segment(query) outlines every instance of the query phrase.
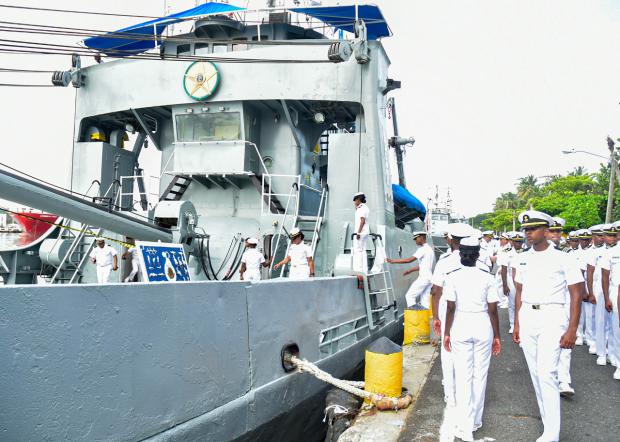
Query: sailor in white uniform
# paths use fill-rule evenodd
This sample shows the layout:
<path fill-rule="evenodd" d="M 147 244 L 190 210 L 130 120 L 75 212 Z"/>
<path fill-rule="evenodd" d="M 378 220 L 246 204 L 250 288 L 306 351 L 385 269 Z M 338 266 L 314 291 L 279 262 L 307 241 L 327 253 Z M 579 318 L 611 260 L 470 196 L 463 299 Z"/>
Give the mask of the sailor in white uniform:
<path fill-rule="evenodd" d="M 268 267 L 272 260 L 266 260 L 262 253 L 257 250 L 258 239 L 254 238 L 248 238 L 245 245 L 246 249 L 243 254 L 241 259 L 240 276 L 240 280 L 251 281 L 261 281 L 261 267 Z"/>
<path fill-rule="evenodd" d="M 501 274 L 502 262 L 507 262 L 508 256 L 514 253 L 510 240 L 509 232 L 505 232 L 500 235 L 499 243 L 499 247 L 496 254 L 496 259 L 495 261 L 497 268 L 495 275 L 496 285 L 498 291 L 498 295 L 500 300 L 499 304 L 500 308 L 508 308 L 508 293 L 505 292 L 504 288 L 503 279 Z"/>
<path fill-rule="evenodd" d="M 516 290 L 514 282 L 515 270 L 519 255 L 522 251 L 523 237 L 520 232 L 510 232 L 511 250 L 508 252 L 498 257 L 497 263 L 499 268 L 497 273 L 500 273 L 502 281 L 502 288 L 505 294 L 508 298 L 509 322 L 509 333 L 513 333 L 515 310 L 515 294 Z"/>
<path fill-rule="evenodd" d="M 606 365 L 608 360 L 611 360 L 609 348 L 613 346 L 611 324 L 612 320 L 611 316 L 612 308 L 612 303 L 610 298 L 609 275 L 609 257 L 617 243 L 617 234 L 616 229 L 613 224 L 604 224 L 603 228 L 605 239 L 605 251 L 600 263 L 598 263 L 601 268 L 601 286 L 603 295 L 600 302 L 598 299 L 595 308 L 596 333 L 597 365 Z"/>
<path fill-rule="evenodd" d="M 581 256 L 580 240 L 579 236 L 582 229 L 575 231 L 570 231 L 568 235 L 568 247 L 565 251 L 568 253 L 575 259 L 580 267 L 581 268 L 580 260 Z M 580 320 L 579 327 L 577 332 L 577 336 L 576 345 L 583 346 L 584 338 L 584 326 L 585 324 L 583 310 L 583 303 L 582 305 L 582 313 L 580 316 Z M 584 290 L 583 294 L 587 297 L 587 293 L 584 286 Z"/>
<path fill-rule="evenodd" d="M 367 273 L 368 269 L 367 258 L 367 251 L 366 251 L 369 234 L 369 209 L 366 204 L 366 198 L 364 194 L 360 192 L 355 194 L 353 198 L 355 209 L 355 220 L 354 233 L 352 245 L 352 265 L 353 271 L 358 272 Z"/>
<path fill-rule="evenodd" d="M 590 302 L 594 300 L 594 296 L 590 296 L 586 284 L 586 288 L 582 304 L 582 313 L 580 321 L 580 328 L 582 331 L 583 343 L 588 346 L 592 345 L 593 350 L 595 338 L 593 324 L 593 309 L 594 305 Z M 580 229 L 577 233 L 580 245 L 578 255 L 579 266 L 584 278 L 584 281 L 587 280 L 587 263 L 588 257 L 594 247 L 592 243 L 592 234 L 590 229 Z M 579 340 L 575 343 L 579 345 Z"/>
<path fill-rule="evenodd" d="M 126 283 L 133 282 L 140 269 L 139 254 L 139 249 L 135 245 L 135 240 L 129 237 L 125 239 L 127 244 L 131 245 L 125 253 L 123 253 L 122 258 L 124 260 L 130 259 L 131 263 L 131 271 L 128 276 L 122 281 Z"/>
<path fill-rule="evenodd" d="M 558 367 L 558 376 L 560 395 L 563 397 L 570 397 L 574 396 L 575 392 L 571 385 L 571 377 L 570 372 L 572 349 L 563 348 L 560 353 L 560 357 Z M 561 250 L 560 245 L 561 244 L 562 232 L 565 225 L 565 220 L 559 217 L 553 217 L 552 222 L 548 230 L 547 239 L 551 241 L 557 250 Z M 566 302 L 565 307 L 567 316 L 570 315 L 570 304 Z M 570 259 L 574 261 L 576 267 L 580 265 L 573 255 L 569 255 Z M 579 284 L 582 294 L 585 289 L 584 284 Z M 566 296 L 570 296 L 567 291 Z"/>
<path fill-rule="evenodd" d="M 455 270 L 462 266 L 459 253 L 460 241 L 471 234 L 473 230 L 469 225 L 462 223 L 454 223 L 447 226 L 447 236 L 446 240 L 449 246 L 448 251 L 441 255 L 435 267 L 431 281 L 432 285 L 431 294 L 432 294 L 433 326 L 437 336 L 443 336 L 445 325 L 446 305 L 446 300 L 442 295 L 446 274 Z M 455 380 L 453 359 L 451 354 L 441 345 L 441 363 L 443 379 L 444 399 L 448 405 L 453 406 L 456 404 L 455 393 Z"/>
<path fill-rule="evenodd" d="M 494 262 L 491 258 L 492 255 L 489 254 L 489 248 L 487 243 L 483 239 L 483 232 L 478 229 L 474 229 L 472 236 L 478 238 L 481 246 L 480 252 L 479 261 L 485 264 L 488 268 L 489 272 L 492 270 Z"/>
<path fill-rule="evenodd" d="M 591 320 L 591 328 L 594 340 L 590 344 L 589 353 L 597 355 L 596 365 L 606 365 L 606 344 L 605 340 L 606 332 L 605 307 L 601 266 L 607 252 L 605 229 L 606 225 L 600 224 L 591 227 L 594 247 L 589 254 L 586 261 L 587 269 L 587 288 L 590 295 L 591 309 L 591 316 L 586 317 L 586 328 L 587 326 L 587 321 Z"/>
<path fill-rule="evenodd" d="M 536 442 L 554 442 L 559 440 L 561 420 L 559 381 L 557 375 L 561 348 L 574 348 L 579 320 L 582 296 L 579 285 L 583 280 L 581 273 L 576 264 L 568 255 L 551 246 L 546 237 L 548 229 L 552 222 L 551 217 L 543 212 L 527 211 L 518 215 L 521 226 L 531 247 L 526 253 L 522 253 L 515 278 L 516 288 L 516 309 L 513 341 L 522 347 L 533 384 L 544 428 L 543 433 Z M 570 302 L 570 315 L 566 314 L 565 303 Z M 567 300 L 567 290 L 571 298 Z"/>
<path fill-rule="evenodd" d="M 116 250 L 112 247 L 106 244 L 104 238 L 98 237 L 96 240 L 96 244 L 90 254 L 91 262 L 96 265 L 97 277 L 98 283 L 103 284 L 108 282 L 111 271 L 117 271 L 118 267 L 118 259 Z"/>
<path fill-rule="evenodd" d="M 412 236 L 418 248 L 412 257 L 400 259 L 387 259 L 387 262 L 393 264 L 407 264 L 418 260 L 418 266 L 407 270 L 403 274 L 405 276 L 413 272 L 418 272 L 418 277 L 411 285 L 406 294 L 406 298 L 407 306 L 410 307 L 417 303 L 428 309 L 430 306 L 430 296 L 432 272 L 435 261 L 435 255 L 433 249 L 426 243 L 427 232 L 423 231 L 416 231 Z"/>
<path fill-rule="evenodd" d="M 608 358 L 611 364 L 616 367 L 613 378 L 620 381 L 620 317 L 619 313 L 620 291 L 620 244 L 616 244 L 615 246 L 611 247 L 601 265 L 602 269 L 603 284 L 606 294 L 606 306 L 608 310 L 611 306 L 610 321 L 610 327 L 608 339 Z M 620 221 L 612 224 L 611 230 L 619 231 L 620 227 Z"/>
<path fill-rule="evenodd" d="M 277 269 L 283 265 L 290 263 L 289 279 L 307 279 L 315 276 L 315 271 L 311 247 L 303 243 L 304 235 L 299 228 L 292 228 L 289 234 L 291 241 L 288 251 L 287 256 L 273 267 Z"/>
<path fill-rule="evenodd" d="M 447 302 L 446 322 L 443 343 L 446 350 L 453 353 L 456 381 L 457 436 L 464 441 L 474 441 L 473 432 L 481 428 L 487 379 L 491 353 L 498 355 L 501 349 L 499 325 L 498 306 L 499 299 L 494 279 L 488 272 L 475 266 L 479 256 L 480 245 L 476 238 L 469 237 L 462 240 L 460 246 L 460 258 L 462 266 L 446 275 L 443 295 Z"/>

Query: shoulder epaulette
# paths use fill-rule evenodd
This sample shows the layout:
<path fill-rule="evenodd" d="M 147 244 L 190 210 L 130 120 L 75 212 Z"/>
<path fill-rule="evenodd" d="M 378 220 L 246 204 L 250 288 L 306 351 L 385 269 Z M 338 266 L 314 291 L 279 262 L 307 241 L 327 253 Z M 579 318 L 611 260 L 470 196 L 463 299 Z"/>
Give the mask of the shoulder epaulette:
<path fill-rule="evenodd" d="M 479 270 L 487 274 L 491 273 L 487 270 L 479 267 L 475 267 Z"/>
<path fill-rule="evenodd" d="M 453 273 L 462 269 L 462 267 L 459 267 L 446 273 L 446 275 L 452 274 Z"/>

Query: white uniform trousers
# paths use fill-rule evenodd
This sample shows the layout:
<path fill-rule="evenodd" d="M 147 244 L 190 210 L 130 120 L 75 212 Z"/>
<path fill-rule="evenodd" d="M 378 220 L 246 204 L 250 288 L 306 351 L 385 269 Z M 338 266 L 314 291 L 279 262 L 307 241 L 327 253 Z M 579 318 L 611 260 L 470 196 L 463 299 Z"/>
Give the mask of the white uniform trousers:
<path fill-rule="evenodd" d="M 408 308 L 412 306 L 418 302 L 425 308 L 430 308 L 430 293 L 432 285 L 430 279 L 430 275 L 419 274 L 418 278 L 412 283 L 407 292 L 405 296 Z"/>
<path fill-rule="evenodd" d="M 508 302 L 508 297 L 504 294 L 503 287 L 503 282 L 501 276 L 501 270 L 502 269 L 498 270 L 496 274 L 495 279 L 499 300 L 499 305 L 506 307 Z"/>
<path fill-rule="evenodd" d="M 609 313 L 605 308 L 605 300 L 602 288 L 599 290 L 595 289 L 595 294 L 597 303 L 594 307 L 595 339 L 595 344 L 598 357 L 607 357 L 607 338 L 610 332 L 610 326 L 611 318 Z"/>
<path fill-rule="evenodd" d="M 591 304 L 590 302 L 586 302 L 583 307 L 584 307 L 583 313 L 584 317 L 585 325 L 585 339 L 590 346 L 594 346 L 596 338 L 595 327 L 595 305 Z"/>
<path fill-rule="evenodd" d="M 360 234 L 360 238 L 358 240 L 356 234 L 353 238 L 352 249 L 352 267 L 353 271 L 358 272 L 367 273 L 368 269 L 367 258 L 367 254 L 366 249 L 369 236 L 368 234 Z"/>
<path fill-rule="evenodd" d="M 508 304 L 510 329 L 513 329 L 514 325 L 515 313 L 515 300 L 516 290 L 512 284 L 510 284 L 509 287 L 510 290 L 508 298 Z"/>
<path fill-rule="evenodd" d="M 246 270 L 243 275 L 245 281 L 260 281 L 261 279 L 261 275 L 259 270 Z"/>
<path fill-rule="evenodd" d="M 572 379 L 571 378 L 570 371 L 572 351 L 571 349 L 561 349 L 560 354 L 558 365 L 558 382 L 563 383 L 571 384 Z M 570 317 L 570 303 L 567 302 L 564 306 L 566 313 L 567 317 Z"/>
<path fill-rule="evenodd" d="M 618 300 L 618 286 L 614 286 L 613 291 L 610 291 L 610 295 L 613 307 L 613 310 L 611 316 L 611 336 L 610 355 L 612 360 L 616 365 L 617 368 L 620 368 L 620 322 L 618 314 L 619 309 Z"/>
<path fill-rule="evenodd" d="M 308 279 L 310 276 L 310 269 L 308 265 L 299 265 L 297 266 L 291 266 L 290 270 L 289 271 L 289 279 Z"/>
<path fill-rule="evenodd" d="M 97 265 L 96 267 L 97 273 L 97 277 L 98 283 L 103 284 L 108 282 L 109 277 L 112 270 L 112 265 L 108 265 L 102 266 Z"/>
<path fill-rule="evenodd" d="M 451 337 L 451 341 L 454 363 L 456 383 L 456 403 L 458 420 L 457 425 L 462 432 L 469 434 L 473 432 L 475 427 L 481 426 L 484 407 L 485 394 L 492 347 L 493 333 L 488 312 L 468 312 L 456 311 Z"/>
<path fill-rule="evenodd" d="M 133 281 L 139 270 L 139 260 L 137 259 L 132 259 L 131 261 L 132 269 L 130 273 L 124 280 L 125 283 Z"/>
<path fill-rule="evenodd" d="M 586 305 L 590 303 L 584 302 L 582 302 L 581 308 L 581 312 L 577 333 L 577 337 L 584 339 L 585 339 L 586 330 L 585 329 L 586 306 Z"/>
<path fill-rule="evenodd" d="M 447 351 L 443 345 L 440 346 L 442 377 L 442 382 L 444 390 L 444 397 L 447 402 L 455 402 L 455 375 L 454 368 L 453 353 Z M 439 302 L 439 310 L 438 314 L 441 322 L 441 335 L 443 338 L 445 331 L 445 327 L 447 308 L 447 303 L 442 297 Z"/>
<path fill-rule="evenodd" d="M 531 304 L 523 303 L 519 312 L 520 336 L 521 344 L 526 360 L 534 388 L 544 428 L 543 439 L 550 441 L 559 441 L 561 418 L 560 399 L 558 375 L 558 366 L 560 355 L 560 340 L 568 326 L 568 317 L 563 304 L 556 304 L 542 305 L 540 309 L 533 309 Z"/>

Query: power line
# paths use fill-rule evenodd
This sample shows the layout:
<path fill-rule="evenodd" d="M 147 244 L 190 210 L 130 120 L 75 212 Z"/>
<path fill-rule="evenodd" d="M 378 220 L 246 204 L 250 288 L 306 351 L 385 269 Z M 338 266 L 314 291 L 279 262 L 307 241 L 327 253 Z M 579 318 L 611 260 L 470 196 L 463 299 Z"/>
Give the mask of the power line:
<path fill-rule="evenodd" d="M 63 9 L 47 8 L 33 7 L 12 5 L 0 4 L 0 8 L 6 8 L 37 11 L 56 12 L 93 15 L 110 16 L 123 17 L 142 18 L 157 19 L 162 17 L 128 14 L 108 13 L 102 12 L 73 10 Z"/>
<path fill-rule="evenodd" d="M 54 85 L 48 84 L 27 84 L 7 83 L 0 83 L 0 87 L 55 87 Z"/>
<path fill-rule="evenodd" d="M 0 67 L 0 72 L 15 73 L 44 73 L 48 74 L 50 73 L 54 73 L 54 71 L 42 70 L 24 69 L 10 68 L 6 68 Z"/>

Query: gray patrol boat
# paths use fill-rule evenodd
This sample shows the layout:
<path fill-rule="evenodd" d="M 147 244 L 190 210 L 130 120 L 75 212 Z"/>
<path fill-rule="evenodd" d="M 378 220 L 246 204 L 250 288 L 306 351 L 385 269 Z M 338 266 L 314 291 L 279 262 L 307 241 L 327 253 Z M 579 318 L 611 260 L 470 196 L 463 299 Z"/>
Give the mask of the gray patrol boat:
<path fill-rule="evenodd" d="M 0 435 L 3 440 L 296 440 L 321 438 L 324 425 L 321 420 L 326 385 L 309 375 L 286 371 L 282 352 L 295 352 L 338 378 L 350 378 L 363 367 L 365 347 L 380 336 L 401 339 L 405 292 L 415 276 L 402 277 L 402 268 L 379 265 L 367 275 L 352 271 L 351 244 L 354 214 L 352 195 L 361 190 L 367 194 L 372 237 L 367 250 L 370 266 L 382 246 L 390 257 L 411 256 L 416 250 L 409 232 L 423 228 L 424 207 L 405 188 L 401 150 L 414 139 L 398 137 L 394 101 L 388 94 L 401 84 L 387 76 L 390 61 L 379 39 L 391 34 L 379 9 L 373 5 L 247 10 L 227 4 L 207 3 L 191 10 L 84 40 L 86 49 L 73 55 L 71 69 L 54 73 L 53 84 L 77 88 L 71 190 L 65 190 L 6 169 L 0 170 L 0 196 L 62 217 L 35 241 L 0 252 L 0 274 L 6 284 L 0 288 Z M 191 282 L 120 284 L 129 270 L 124 262 L 109 284 L 96 284 L 95 267 L 87 260 L 97 234 L 122 253 L 124 238 L 182 244 L 190 270 Z M 241 282 L 237 273 L 245 237 L 258 237 L 261 251 L 276 262 L 285 256 L 289 244 L 287 231 L 298 226 L 314 253 L 317 278 L 289 281 L 285 270 L 265 268 L 262 282 Z M 147 146 L 161 152 L 161 180 L 150 190 L 139 161 Z M 177 23 L 191 26 L 189 33 L 164 36 L 166 26 Z M 94 50 L 100 63 L 82 67 L 81 59 Z"/>

